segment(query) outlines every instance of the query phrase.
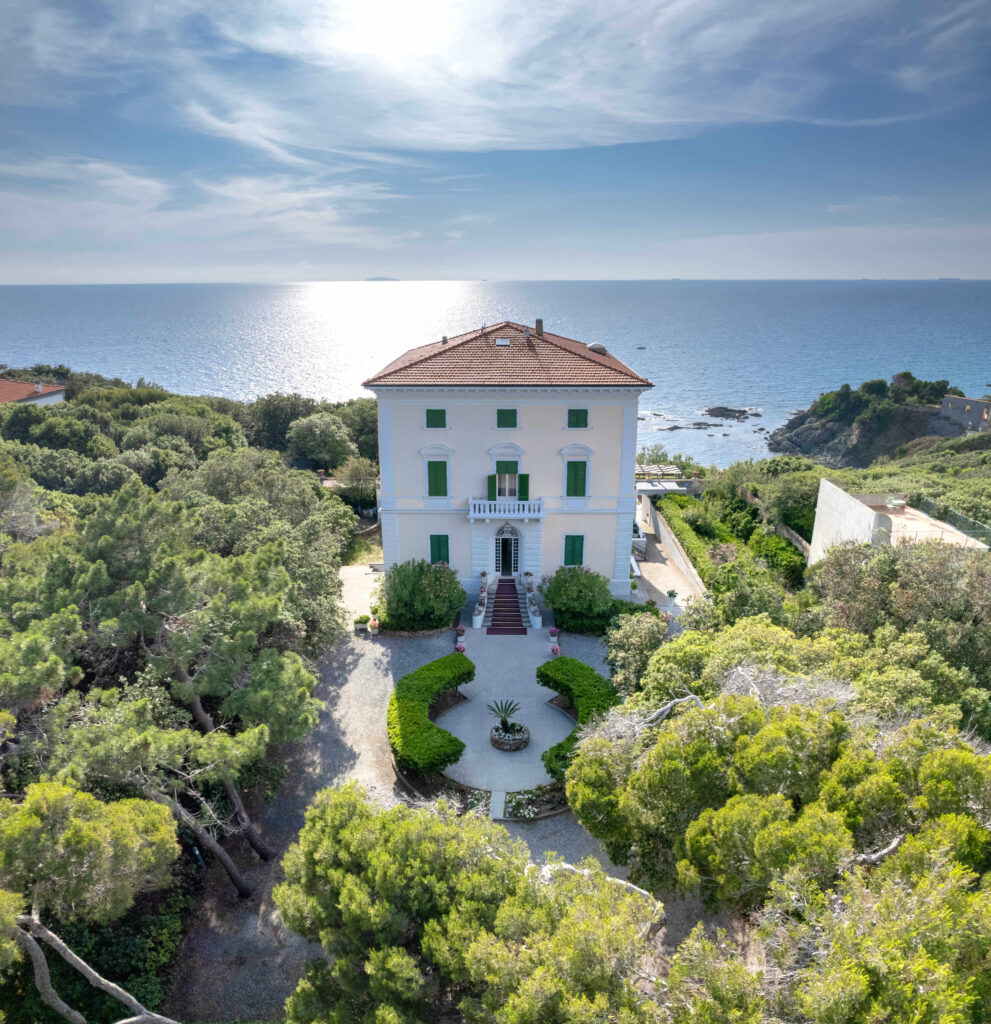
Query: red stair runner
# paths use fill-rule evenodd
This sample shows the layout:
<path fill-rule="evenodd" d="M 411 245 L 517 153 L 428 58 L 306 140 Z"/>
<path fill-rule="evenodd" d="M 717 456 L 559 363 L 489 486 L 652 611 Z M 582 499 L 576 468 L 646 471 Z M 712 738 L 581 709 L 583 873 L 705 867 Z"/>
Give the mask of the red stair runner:
<path fill-rule="evenodd" d="M 488 635 L 526 635 L 527 631 L 524 627 L 520 611 L 518 594 L 515 583 L 511 578 L 500 578 L 494 595 L 493 612 L 491 624 L 486 631 Z"/>

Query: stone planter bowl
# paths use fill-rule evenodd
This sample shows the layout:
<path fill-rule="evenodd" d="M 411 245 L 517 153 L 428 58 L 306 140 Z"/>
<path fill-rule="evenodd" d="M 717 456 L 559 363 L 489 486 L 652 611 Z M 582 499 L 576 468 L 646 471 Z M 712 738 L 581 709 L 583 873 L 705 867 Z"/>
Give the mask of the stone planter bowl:
<path fill-rule="evenodd" d="M 490 743 L 494 748 L 504 751 L 517 751 L 526 747 L 530 741 L 529 729 L 524 726 L 522 731 L 507 737 L 501 730 L 497 724 L 490 731 Z"/>

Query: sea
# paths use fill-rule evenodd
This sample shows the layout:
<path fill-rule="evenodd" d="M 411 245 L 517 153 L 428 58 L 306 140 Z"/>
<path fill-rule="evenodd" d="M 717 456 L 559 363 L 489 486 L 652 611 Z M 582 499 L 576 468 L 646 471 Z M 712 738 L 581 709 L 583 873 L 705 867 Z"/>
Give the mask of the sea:
<path fill-rule="evenodd" d="M 249 399 L 278 390 L 335 401 L 365 394 L 360 383 L 408 348 L 506 320 L 530 324 L 542 317 L 546 330 L 588 343 L 599 342 L 655 385 L 640 398 L 639 442 L 717 465 L 766 455 L 766 435 L 825 391 L 906 370 L 926 379 L 945 378 L 972 397 L 991 392 L 991 282 L 975 281 L 661 281 L 409 281 L 0 287 L 0 363 L 15 367 L 57 363 L 131 381 L 141 378 L 177 392 Z M 711 405 L 745 409 L 753 415 L 740 421 L 703 415 Z"/>

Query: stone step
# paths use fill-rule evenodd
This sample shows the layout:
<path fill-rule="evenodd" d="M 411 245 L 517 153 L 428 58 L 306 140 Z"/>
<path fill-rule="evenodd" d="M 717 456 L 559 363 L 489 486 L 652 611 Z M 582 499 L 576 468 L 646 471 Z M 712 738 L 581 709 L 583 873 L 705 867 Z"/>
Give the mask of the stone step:
<path fill-rule="evenodd" d="M 494 820 L 502 820 L 505 816 L 505 807 L 506 791 L 492 791 L 490 797 L 490 817 Z"/>

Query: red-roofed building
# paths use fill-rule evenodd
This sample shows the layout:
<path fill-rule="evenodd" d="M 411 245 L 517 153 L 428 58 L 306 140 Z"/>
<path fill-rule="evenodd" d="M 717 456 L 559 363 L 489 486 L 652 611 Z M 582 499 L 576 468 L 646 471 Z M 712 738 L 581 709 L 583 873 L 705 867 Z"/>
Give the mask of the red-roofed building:
<path fill-rule="evenodd" d="M 62 386 L 0 378 L 0 403 L 15 403 L 45 405 L 64 401 L 66 387 Z"/>
<path fill-rule="evenodd" d="M 386 566 L 415 557 L 451 563 L 467 589 L 478 589 L 484 571 L 490 580 L 499 576 L 540 579 L 564 564 L 586 565 L 609 578 L 613 594 L 628 595 L 634 500 L 634 473 L 638 397 L 653 385 L 597 343 L 589 345 L 544 331 L 540 319 L 533 328 L 508 321 L 409 350 L 364 383 L 378 399 L 381 481 L 380 510 Z"/>

